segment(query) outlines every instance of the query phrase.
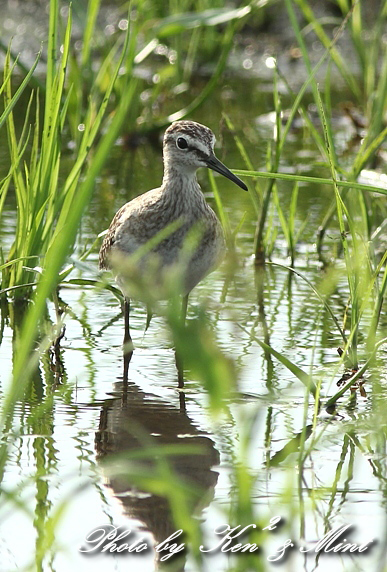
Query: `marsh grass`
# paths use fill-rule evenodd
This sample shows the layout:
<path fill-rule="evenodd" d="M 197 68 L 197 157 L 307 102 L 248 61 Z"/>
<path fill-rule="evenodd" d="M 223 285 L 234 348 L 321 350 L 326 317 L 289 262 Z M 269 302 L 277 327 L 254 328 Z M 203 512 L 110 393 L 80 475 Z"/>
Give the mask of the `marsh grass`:
<path fill-rule="evenodd" d="M 34 350 L 39 325 L 46 312 L 46 304 L 59 283 L 61 269 L 74 242 L 83 211 L 90 198 L 95 179 L 102 167 L 118 135 L 127 113 L 133 91 L 128 75 L 128 87 L 126 97 L 121 99 L 115 115 L 89 161 L 87 177 L 78 185 L 82 169 L 90 155 L 90 149 L 101 126 L 114 83 L 126 55 L 130 35 L 128 30 L 121 56 L 116 65 L 116 72 L 108 86 L 103 103 L 96 109 L 96 102 L 92 100 L 85 121 L 85 131 L 79 147 L 78 158 L 64 182 L 59 182 L 59 175 L 61 156 L 61 135 L 68 107 L 68 98 L 65 94 L 65 76 L 71 37 L 71 11 L 68 18 L 63 44 L 62 57 L 58 60 L 59 3 L 52 0 L 50 7 L 50 21 L 45 104 L 43 112 L 43 125 L 40 124 L 39 98 L 32 94 L 22 133 L 18 140 L 13 118 L 9 53 L 6 63 L 5 72 L 6 117 L 12 166 L 10 170 L 14 185 L 18 208 L 18 214 L 16 238 L 9 254 L 10 260 L 2 265 L 3 277 L 3 291 L 12 292 L 14 299 L 31 297 L 30 271 L 24 264 L 32 259 L 41 265 L 32 303 L 24 314 L 19 334 L 15 341 L 14 353 L 13 381 L 2 402 L 1 421 L 2 426 L 9 429 L 15 404 L 23 396 L 29 385 L 30 379 L 38 364 L 39 356 L 46 352 L 50 344 L 50 338 L 56 335 L 57 329 L 41 341 L 38 351 Z M 35 119 L 29 163 L 22 163 L 23 152 L 30 136 L 28 122 L 33 99 L 35 99 Z M 4 441 L 1 446 L 0 463 L 2 475 L 7 461 L 8 445 Z"/>
<path fill-rule="evenodd" d="M 296 245 L 306 221 L 296 233 L 294 221 L 297 205 L 297 185 L 301 182 L 312 184 L 329 184 L 334 192 L 334 201 L 328 209 L 319 233 L 318 251 L 321 251 L 321 242 L 328 224 L 337 217 L 350 295 L 347 312 L 341 317 L 343 326 L 339 326 L 337 317 L 334 321 L 344 341 L 344 348 L 339 363 L 358 370 L 359 330 L 364 316 L 370 311 L 373 317 L 367 336 L 368 341 L 362 351 L 368 365 L 373 351 L 385 290 L 383 263 L 378 264 L 372 253 L 372 244 L 368 240 L 379 224 L 379 220 L 372 215 L 377 209 L 370 209 L 371 203 L 378 200 L 369 191 L 385 196 L 385 189 L 365 186 L 357 181 L 362 169 L 371 162 L 380 146 L 386 140 L 387 132 L 383 119 L 387 100 L 386 84 L 385 47 L 382 41 L 382 26 L 386 13 L 386 2 L 382 2 L 378 23 L 373 31 L 370 47 L 362 28 L 361 2 L 355 2 L 350 8 L 345 2 L 339 3 L 345 18 L 332 40 L 315 16 L 308 2 L 301 0 L 286 0 L 285 4 L 289 15 L 290 22 L 299 45 L 308 76 L 298 95 L 293 94 L 294 100 L 284 128 L 281 122 L 282 111 L 281 100 L 276 85 L 279 76 L 290 89 L 285 76 L 275 68 L 274 79 L 273 106 L 275 111 L 273 149 L 268 153 L 267 172 L 262 172 L 251 169 L 251 161 L 246 159 L 247 154 L 241 142 L 237 141 L 242 157 L 249 166 L 249 171 L 236 171 L 239 175 L 265 178 L 269 179 L 262 201 L 256 230 L 255 249 L 255 260 L 258 265 L 263 264 L 272 248 L 266 238 L 271 236 L 270 228 L 272 221 L 269 215 L 273 201 L 288 247 L 288 252 L 293 266 L 296 259 Z M 331 65 L 336 67 L 369 117 L 367 131 L 348 172 L 340 163 L 340 157 L 336 147 L 331 117 Z M 319 178 L 278 173 L 278 167 L 292 122 L 297 112 L 300 112 L 310 133 L 322 155 L 330 174 L 330 178 Z M 363 72 L 364 84 L 359 87 L 358 82 L 346 68 L 336 43 L 348 25 Z M 314 68 L 311 64 L 307 46 L 296 15 L 295 6 L 299 7 L 325 49 L 325 53 Z M 282 210 L 276 183 L 277 179 L 293 182 L 289 214 L 286 218 Z M 320 121 L 320 130 L 315 128 L 301 99 L 309 85 Z M 329 56 L 331 60 L 327 67 L 324 95 L 324 102 L 315 75 Z M 284 359 L 274 349 L 265 344 L 265 350 L 270 352 L 279 359 Z M 380 72 L 376 72 L 381 58 L 382 63 Z M 288 363 L 287 367 L 295 372 L 296 368 Z M 381 273 L 383 279 L 379 288 L 379 277 Z M 258 201 L 254 198 L 254 208 Z"/>
<path fill-rule="evenodd" d="M 362 169 L 371 164 L 387 135 L 384 119 L 387 95 L 387 67 L 382 38 L 387 2 L 383 1 L 370 46 L 364 35 L 360 2 L 350 5 L 344 0 L 338 2 L 345 18 L 339 33 L 332 40 L 305 0 L 285 0 L 285 6 L 309 76 L 298 94 L 288 94 L 293 98 L 288 121 L 282 122 L 283 109 L 278 82 L 285 77 L 279 69 L 274 70 L 273 107 L 275 111 L 275 135 L 267 148 L 266 172 L 258 170 L 241 137 L 237 135 L 231 117 L 224 115 L 246 169 L 234 172 L 250 179 L 249 192 L 257 221 L 254 250 L 257 267 L 266 262 L 282 229 L 291 266 L 282 269 L 289 274 L 289 288 L 293 276 L 305 282 L 318 302 L 315 319 L 316 333 L 323 310 L 327 312 L 344 351 L 331 371 L 331 383 L 345 365 L 356 370 L 339 391 L 328 397 L 326 380 L 314 368 L 313 359 L 308 371 L 275 348 L 270 339 L 271 325 L 266 322 L 263 300 L 264 281 L 257 288 L 258 316 L 252 327 L 239 326 L 250 342 L 262 347 L 268 367 L 268 389 L 273 392 L 270 377 L 275 359 L 304 385 L 303 426 L 277 453 L 270 455 L 275 423 L 272 406 L 267 410 L 265 439 L 268 467 L 277 466 L 291 454 L 297 454 L 298 477 L 292 467 L 282 500 L 292 503 L 290 510 L 304 518 L 302 481 L 304 466 L 328 429 L 319 425 L 320 404 L 330 410 L 373 365 L 378 351 L 386 342 L 380 323 L 387 283 L 386 254 L 377 260 L 370 240 L 379 222 L 374 204 L 387 194 L 387 190 L 357 182 Z M 252 4 L 235 10 L 212 7 L 206 2 L 200 15 L 182 12 L 185 8 L 170 2 L 171 17 L 164 14 L 138 54 L 135 43 L 145 27 L 142 1 L 137 4 L 136 19 L 128 17 L 128 30 L 107 47 L 98 71 L 92 71 L 93 41 L 101 2 L 89 1 L 80 59 L 70 53 L 72 14 L 70 9 L 63 38 L 60 33 L 59 1 L 51 0 L 47 71 L 44 94 L 35 89 L 31 94 L 20 134 L 14 117 L 21 94 L 27 89 L 40 55 L 14 94 L 12 77 L 18 63 L 8 49 L 1 92 L 5 98 L 4 111 L 0 117 L 0 128 L 7 129 L 11 163 L 7 176 L 0 183 L 0 213 L 8 190 L 14 187 L 18 211 L 16 239 L 9 253 L 1 252 L 2 294 L 14 299 L 32 299 L 15 329 L 13 381 L 3 399 L 1 421 L 5 435 L 11 434 L 15 405 L 33 392 L 30 383 L 41 359 L 46 372 L 50 370 L 49 347 L 63 323 L 50 324 L 47 316 L 47 299 L 53 299 L 58 310 L 57 288 L 79 286 L 97 289 L 108 288 L 119 300 L 120 292 L 98 276 L 94 280 L 70 276 L 73 268 L 83 271 L 79 260 L 64 266 L 73 250 L 80 220 L 90 200 L 96 180 L 125 122 L 131 128 L 141 115 L 141 130 L 160 129 L 172 120 L 188 116 L 210 97 L 225 69 L 236 32 L 253 10 Z M 238 371 L 233 360 L 224 355 L 206 317 L 205 308 L 200 307 L 185 328 L 179 318 L 180 300 L 175 295 L 161 312 L 190 376 L 204 386 L 212 418 L 231 414 L 227 402 L 231 392 L 238 389 Z M 188 533 L 198 569 L 200 565 L 201 522 L 191 518 L 191 502 L 198 494 L 172 472 L 169 461 L 172 455 L 198 452 L 169 446 L 156 448 L 149 436 L 142 435 L 144 451 L 121 458 L 106 469 L 114 474 L 122 473 L 142 489 L 167 497 L 175 523 Z M 331 269 L 314 284 L 297 268 L 298 245 L 307 221 L 297 224 L 301 182 L 331 189 L 332 199 L 322 222 L 320 246 L 326 229 L 337 228 L 350 299 L 342 315 L 337 316 L 329 299 L 343 274 L 341 269 Z M 223 514 L 232 522 L 264 524 L 254 505 L 258 477 L 249 470 L 249 455 L 261 410 L 259 406 L 241 422 L 240 443 L 229 445 L 233 453 L 232 494 Z M 69 501 L 68 497 L 50 509 L 48 476 L 55 467 L 45 464 L 44 442 L 36 441 L 37 512 L 32 514 L 14 491 L 4 501 L 13 509 L 25 512 L 36 523 L 37 537 L 35 565 L 40 570 L 56 550 L 55 533 Z M 368 128 L 349 170 L 344 168 L 336 145 L 331 113 L 331 66 L 336 66 L 368 120 Z M 152 118 L 151 106 L 161 89 L 169 89 L 173 83 L 190 83 L 196 64 L 220 42 L 216 26 L 221 20 L 225 27 L 213 74 L 202 91 L 186 106 L 169 115 Z M 324 178 L 278 172 L 294 116 L 301 113 L 328 172 Z M 160 75 L 162 86 L 155 87 L 150 106 L 139 107 L 140 82 L 134 79 L 134 69 L 153 53 L 160 41 L 165 41 L 177 54 L 176 66 L 167 65 Z M 363 72 L 364 84 L 347 69 L 336 43 L 344 28 L 349 29 Z M 312 67 L 304 37 L 296 16 L 297 5 L 326 50 L 317 66 Z M 210 182 L 230 250 L 235 246 L 244 218 L 234 228 L 211 173 Z M 32 433 L 45 434 L 44 420 L 54 414 L 52 393 L 31 414 Z M 345 457 L 353 464 L 356 441 L 346 435 L 332 493 L 334 499 Z M 75 144 L 73 168 L 67 173 L 63 163 L 63 146 L 67 129 Z M 237 562 L 235 569 L 267 570 L 264 560 L 246 555 Z M 314 125 L 302 100 L 309 87 L 319 116 L 319 127 Z M 0 449 L 0 475 L 5 474 L 10 446 L 3 440 Z M 323 94 L 314 76 L 330 57 Z M 63 388 L 51 372 L 47 379 L 66 396 L 66 377 L 59 377 Z M 283 206 L 281 180 L 289 186 L 289 210 Z M 248 539 L 262 545 L 267 536 L 259 529 Z M 157 458 L 155 473 L 148 475 L 145 460 Z M 295 480 L 299 494 L 299 504 L 289 498 Z M 81 262 L 87 258 L 90 249 L 80 256 Z"/>
<path fill-rule="evenodd" d="M 76 202 L 80 203 L 77 187 L 82 172 L 90 155 L 90 150 L 101 127 L 116 79 L 126 56 L 129 40 L 129 34 L 101 104 L 98 100 L 91 98 L 84 119 L 84 131 L 77 150 L 77 160 L 64 182 L 59 181 L 62 151 L 61 144 L 62 133 L 66 119 L 71 89 L 67 92 L 65 84 L 71 38 L 71 10 L 69 14 L 61 56 L 58 60 L 58 46 L 59 6 L 58 2 L 51 2 L 50 11 L 50 26 L 45 97 L 42 126 L 40 122 L 40 101 L 39 94 L 32 92 L 23 128 L 20 137 L 17 136 L 12 109 L 18 98 L 18 91 L 13 97 L 11 90 L 10 55 L 6 59 L 4 84 L 5 88 L 8 138 L 12 165 L 10 173 L 14 184 L 18 211 L 16 237 L 8 255 L 13 264 L 4 267 L 2 286 L 9 292 L 14 288 L 14 298 L 30 298 L 32 289 L 28 286 L 22 287 L 30 282 L 31 272 L 25 265 L 26 260 L 35 257 L 35 264 L 39 266 L 44 263 L 44 257 L 63 231 L 64 226 L 68 224 L 69 212 L 73 209 Z M 29 163 L 24 157 L 29 141 L 31 145 Z M 133 88 L 129 88 L 125 103 L 128 108 Z M 30 129 L 29 124 L 31 112 L 34 117 L 34 127 Z M 73 229 L 73 242 L 76 237 Z M 10 176 L 5 183 L 9 185 Z M 71 249 L 71 242 L 66 248 Z"/>
<path fill-rule="evenodd" d="M 84 30 L 79 61 L 70 50 L 72 16 L 70 8 L 60 58 L 58 52 L 59 2 L 50 2 L 50 23 L 46 82 L 44 92 L 44 107 L 40 111 L 41 99 L 39 92 L 32 91 L 21 135 L 17 134 L 12 111 L 31 78 L 40 55 L 16 92 L 12 95 L 12 72 L 18 60 L 11 65 L 11 51 L 7 53 L 2 89 L 5 99 L 5 109 L 0 119 L 0 127 L 6 120 L 12 166 L 6 178 L 1 182 L 0 207 L 4 204 L 7 190 L 12 180 L 16 192 L 18 211 L 16 239 L 6 258 L 12 264 L 2 266 L 2 292 L 17 298 L 30 298 L 35 281 L 30 278 L 34 275 L 25 263 L 28 259 L 39 268 L 56 236 L 60 233 L 75 200 L 77 186 L 85 168 L 93 161 L 92 151 L 98 135 L 112 121 L 107 116 L 113 98 L 127 101 L 126 127 L 129 131 L 140 112 L 136 102 L 139 98 L 139 82 L 133 78 L 133 68 L 151 54 L 157 45 L 154 39 L 137 55 L 136 50 L 137 38 L 146 21 L 142 12 L 142 2 L 130 8 L 128 30 L 125 41 L 123 32 L 111 47 L 107 49 L 102 62 L 97 71 L 92 71 L 91 60 L 92 48 L 100 2 L 94 0 L 89 2 L 84 18 Z M 221 10 L 203 12 L 198 21 L 198 13 L 177 16 L 168 32 L 168 20 L 161 20 L 156 31 L 161 38 L 167 39 L 180 35 L 181 31 L 213 26 L 220 22 L 227 26 L 222 39 L 222 49 L 213 75 L 199 95 L 186 107 L 158 122 L 153 122 L 149 129 L 159 129 L 173 120 L 188 116 L 207 99 L 215 87 L 225 67 L 228 54 L 232 46 L 237 22 L 249 12 Z M 76 161 L 62 183 L 59 177 L 63 175 L 63 132 L 69 127 L 72 136 Z M 195 53 L 188 54 L 187 58 L 195 58 Z M 185 48 L 181 47 L 179 54 L 183 53 Z"/>
<path fill-rule="evenodd" d="M 56 291 L 59 284 L 87 284 L 85 280 L 67 279 L 74 265 L 63 267 L 68 255 L 72 252 L 82 215 L 90 199 L 95 181 L 126 120 L 128 125 L 136 119 L 133 103 L 138 87 L 132 73 L 134 65 L 143 61 L 136 53 L 137 36 L 142 20 L 129 16 L 127 30 L 107 52 L 98 72 L 91 71 L 92 43 L 100 2 L 89 1 L 82 42 L 82 52 L 78 61 L 71 52 L 72 24 L 72 11 L 70 6 L 62 38 L 58 0 L 51 0 L 47 52 L 46 79 L 43 94 L 36 89 L 31 92 L 22 128 L 19 133 L 14 117 L 20 97 L 30 82 L 41 54 L 13 94 L 13 73 L 18 62 L 16 57 L 12 63 L 11 48 L 7 53 L 1 90 L 4 100 L 4 111 L 0 117 L 0 128 L 6 127 L 11 164 L 8 174 L 1 183 L 0 208 L 4 206 L 7 191 L 12 185 L 15 193 L 18 213 L 15 240 L 9 252 L 1 254 L 1 296 L 13 300 L 8 311 L 15 330 L 13 380 L 2 402 L 1 425 L 5 435 L 12 431 L 12 419 L 16 403 L 30 395 L 29 388 L 40 360 L 45 365 L 52 339 L 59 336 L 67 312 L 51 327 L 47 319 L 47 300 L 52 298 L 59 317 L 59 301 Z M 226 386 L 220 382 L 233 377 L 229 371 L 231 363 L 224 359 L 210 333 L 202 328 L 202 319 L 192 325 L 195 331 L 182 330 L 176 322 L 172 304 L 168 320 L 187 363 L 206 384 L 215 411 L 222 407 Z M 55 533 L 68 503 L 68 497 L 53 508 L 48 500 L 49 486 L 44 482 L 52 468 L 44 464 L 45 445 L 42 437 L 36 468 L 37 506 L 45 509 L 29 516 L 34 520 L 37 533 L 35 561 L 30 565 L 42 570 L 56 549 Z M 182 511 L 190 494 L 186 488 L 182 488 L 171 472 L 168 463 L 168 450 L 163 451 L 158 448 L 159 468 L 153 479 L 146 480 L 143 470 L 137 477 L 138 483 L 169 498 L 174 519 L 186 530 L 197 556 L 200 537 L 198 525 L 190 519 L 190 510 Z M 222 38 L 223 46 L 215 72 L 202 92 L 190 105 L 175 115 L 180 118 L 190 113 L 209 97 L 225 67 L 235 31 L 231 22 Z M 189 79 L 198 49 L 200 33 L 198 26 L 206 25 L 206 18 L 220 16 L 216 11 L 206 15 L 192 27 L 189 20 L 182 18 L 182 29 L 195 28 L 181 80 Z M 44 434 L 51 431 L 38 426 L 43 418 L 52 416 L 53 398 L 49 395 L 34 412 L 35 432 Z M 73 167 L 66 174 L 63 157 L 64 133 L 69 127 L 75 146 Z M 197 340 L 197 352 L 207 356 L 197 363 L 187 351 L 189 334 Z M 9 450 L 8 441 L 3 440 L 0 449 L 0 473 L 2 478 L 7 465 Z M 26 505 L 10 492 L 4 502 L 18 510 L 27 510 Z M 221 11 L 222 21 L 226 24 L 244 15 L 238 12 Z M 53 379 L 52 391 L 57 390 L 66 380 L 60 372 Z M 20 301 L 26 301 L 26 308 L 18 318 L 15 313 Z M 117 101 L 114 113 L 108 117 L 113 96 Z M 85 93 L 82 76 L 88 78 L 89 93 Z M 151 443 L 146 443 L 146 456 L 153 456 Z M 106 286 L 99 280 L 87 282 L 100 288 Z M 159 36 L 169 36 L 164 27 Z M 165 124 L 171 121 L 169 116 L 160 123 Z M 182 53 L 176 37 L 179 58 Z M 128 471 L 135 481 L 137 475 Z M 137 6 L 141 15 L 141 1 Z M 29 480 L 22 485 L 28 488 Z"/>

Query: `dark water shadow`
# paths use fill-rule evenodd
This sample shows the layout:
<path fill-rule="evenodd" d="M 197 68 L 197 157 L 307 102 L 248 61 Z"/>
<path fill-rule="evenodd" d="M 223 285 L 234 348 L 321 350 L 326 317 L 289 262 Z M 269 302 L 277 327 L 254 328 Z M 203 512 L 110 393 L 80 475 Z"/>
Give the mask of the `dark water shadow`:
<path fill-rule="evenodd" d="M 175 404 L 164 402 L 152 394 L 144 392 L 134 383 L 128 379 L 129 360 L 125 359 L 123 380 L 114 384 L 113 397 L 106 400 L 101 410 L 99 428 L 95 437 L 95 445 L 98 460 L 107 476 L 106 485 L 120 501 L 123 514 L 129 518 L 140 521 L 142 531 L 148 531 L 153 535 L 156 545 L 165 540 L 180 527 L 174 522 L 169 500 L 165 497 L 141 486 L 137 477 L 140 471 L 144 482 L 149 477 L 158 478 L 160 466 L 160 455 L 167 463 L 175 479 L 189 488 L 185 500 L 190 515 L 200 519 L 203 510 L 211 503 L 219 474 L 212 468 L 219 463 L 219 454 L 210 436 L 195 425 L 186 413 L 184 393 L 180 392 L 180 402 Z M 173 565 L 173 569 L 184 569 L 187 553 L 181 552 L 168 560 L 168 565 Z M 160 564 L 159 560 L 162 554 L 155 553 L 155 561 Z M 178 446 L 179 450 L 175 454 L 171 448 Z M 168 450 L 167 455 L 163 458 L 163 452 Z"/>

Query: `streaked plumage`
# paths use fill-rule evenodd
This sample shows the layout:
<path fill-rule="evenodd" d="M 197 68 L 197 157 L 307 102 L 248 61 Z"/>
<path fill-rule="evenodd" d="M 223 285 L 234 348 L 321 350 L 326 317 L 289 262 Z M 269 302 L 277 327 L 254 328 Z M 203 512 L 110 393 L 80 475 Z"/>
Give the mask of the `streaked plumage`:
<path fill-rule="evenodd" d="M 179 121 L 174 123 L 166 130 L 163 143 L 164 174 L 161 187 L 149 191 L 125 204 L 114 216 L 100 250 L 99 261 L 101 269 L 112 268 L 116 275 L 121 286 L 125 292 L 124 282 L 118 267 L 124 261 L 122 255 L 132 255 L 171 223 L 175 222 L 180 226 L 143 256 L 137 267 L 140 272 L 147 272 L 150 266 L 159 277 L 180 262 L 186 238 L 193 229 L 197 229 L 197 242 L 194 249 L 190 252 L 188 260 L 184 260 L 184 273 L 182 279 L 181 294 L 187 294 L 210 272 L 219 264 L 225 254 L 225 241 L 222 227 L 214 212 L 206 202 L 196 178 L 196 170 L 203 165 L 224 175 L 242 188 L 248 190 L 243 182 L 229 171 L 214 155 L 215 136 L 209 128 L 191 121 Z M 114 263 L 114 253 L 118 254 L 118 265 Z"/>

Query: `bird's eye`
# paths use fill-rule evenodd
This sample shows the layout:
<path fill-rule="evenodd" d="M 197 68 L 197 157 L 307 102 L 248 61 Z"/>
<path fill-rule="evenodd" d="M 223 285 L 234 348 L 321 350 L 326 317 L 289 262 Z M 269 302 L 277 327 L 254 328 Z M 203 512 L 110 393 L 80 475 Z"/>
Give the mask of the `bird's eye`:
<path fill-rule="evenodd" d="M 188 144 L 185 138 L 181 137 L 178 137 L 176 143 L 178 148 L 183 150 L 188 148 Z"/>

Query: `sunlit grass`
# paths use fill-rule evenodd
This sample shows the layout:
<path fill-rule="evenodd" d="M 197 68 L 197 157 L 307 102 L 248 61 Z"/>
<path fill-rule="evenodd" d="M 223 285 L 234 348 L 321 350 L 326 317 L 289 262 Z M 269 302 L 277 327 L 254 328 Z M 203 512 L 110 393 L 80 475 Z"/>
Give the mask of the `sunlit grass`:
<path fill-rule="evenodd" d="M 273 106 L 275 113 L 275 132 L 267 144 L 266 170 L 258 169 L 254 155 L 230 116 L 224 115 L 226 125 L 232 133 L 245 169 L 234 172 L 248 179 L 252 210 L 256 215 L 255 264 L 258 268 L 268 262 L 278 236 L 284 237 L 287 250 L 282 270 L 306 282 L 316 301 L 316 333 L 322 311 L 326 311 L 342 349 L 328 381 L 314 366 L 313 359 L 308 372 L 272 344 L 263 309 L 251 328 L 236 324 L 251 343 L 261 347 L 269 368 L 275 359 L 288 370 L 303 393 L 303 427 L 281 450 L 270 456 L 273 421 L 269 410 L 266 422 L 267 463 L 260 470 L 277 466 L 292 453 L 298 454 L 299 477 L 290 469 L 287 495 L 296 481 L 302 497 L 301 476 L 306 462 L 328 429 L 319 426 L 319 415 L 322 405 L 331 412 L 345 394 L 352 397 L 351 388 L 371 369 L 387 338 L 380 325 L 387 283 L 386 256 L 374 257 L 371 239 L 380 221 L 374 204 L 387 194 L 387 189 L 357 181 L 362 169 L 369 167 L 386 139 L 387 68 L 382 24 L 387 4 L 383 1 L 370 45 L 364 38 L 360 2 L 351 7 L 345 0 L 337 1 L 345 18 L 337 35 L 331 39 L 306 0 L 284 2 L 309 77 L 297 94 L 288 93 L 292 100 L 289 119 L 282 121 L 284 109 L 278 84 L 283 78 L 282 70 L 273 69 Z M 93 36 L 96 32 L 100 1 L 89 1 L 80 56 L 71 53 L 72 12 L 70 8 L 63 36 L 60 32 L 59 1 L 51 1 L 45 92 L 32 91 L 20 134 L 15 119 L 21 94 L 27 89 L 40 55 L 15 92 L 12 79 L 17 63 L 8 50 L 0 94 L 6 99 L 0 119 L 0 129 L 7 129 L 10 160 L 8 174 L 0 183 L 0 213 L 8 192 L 15 192 L 18 214 L 15 240 L 9 252 L 0 252 L 1 295 L 11 301 L 11 318 L 18 299 L 30 301 L 20 320 L 11 320 L 15 332 L 13 382 L 3 398 L 1 420 L 5 435 L 11 431 L 15 405 L 27 397 L 31 378 L 66 319 L 66 313 L 55 325 L 46 320 L 47 300 L 53 299 L 58 309 L 57 289 L 74 286 L 108 289 L 119 299 L 121 294 L 101 277 L 84 279 L 70 275 L 74 265 L 82 272 L 81 263 L 64 266 L 69 254 L 73 254 L 80 221 L 90 201 L 95 182 L 124 124 L 127 130 L 159 130 L 173 120 L 189 116 L 210 99 L 224 73 L 236 34 L 255 7 L 248 5 L 235 9 L 203 3 L 199 14 L 169 2 L 170 13 L 156 13 L 158 19 L 150 33 L 143 2 L 138 2 L 134 19 L 133 4 L 127 18 L 127 29 L 104 49 L 99 69 L 93 69 Z M 228 400 L 238 390 L 239 372 L 232 358 L 223 354 L 202 306 L 184 327 L 180 318 L 180 299 L 174 295 L 168 305 L 159 310 L 189 375 L 204 387 L 210 416 L 217 421 L 222 414 L 229 415 Z M 106 475 L 123 475 L 141 489 L 167 498 L 176 526 L 186 530 L 199 570 L 202 536 L 200 522 L 190 517 L 192 506 L 201 493 L 173 472 L 169 462 L 173 454 L 198 454 L 198 450 L 172 446 L 158 447 L 140 429 L 143 451 L 119 456 L 106 462 Z M 307 221 L 297 225 L 301 183 L 330 189 L 332 200 L 321 225 L 320 243 L 328 229 L 339 230 L 339 254 L 333 264 L 337 266 L 312 284 L 298 267 L 298 249 Z M 224 515 L 234 523 L 264 522 L 255 510 L 254 487 L 258 478 L 249 470 L 249 450 L 261 411 L 259 403 L 252 414 L 240 421 L 240 442 L 235 447 L 232 471 L 233 491 Z M 349 169 L 344 167 L 336 145 L 331 112 L 331 66 L 337 68 L 367 120 L 366 132 Z M 326 170 L 324 177 L 282 173 L 280 167 L 293 119 L 300 112 Z M 187 104 L 172 113 L 156 115 L 152 107 L 159 93 L 191 82 L 196 65 L 212 54 L 214 69 L 203 90 Z M 56 505 L 50 514 L 29 515 L 37 524 L 36 566 L 41 568 L 46 556 L 56 551 L 55 533 L 69 499 Z M 147 102 L 139 103 L 144 84 L 136 78 L 135 69 L 149 58 L 163 40 L 177 57 L 165 64 Z M 214 178 L 210 173 L 210 183 L 229 248 L 235 252 L 245 216 L 233 227 Z M 296 16 L 297 5 L 326 50 L 320 62 L 314 69 L 310 63 L 304 35 Z M 348 29 L 362 68 L 363 85 L 344 62 L 337 43 L 343 30 Z M 349 299 L 342 315 L 337 315 L 329 299 L 343 276 L 347 281 Z M 247 556 L 237 561 L 236 569 L 267 570 L 264 560 Z M 315 127 L 302 98 L 310 87 L 320 123 Z M 345 366 L 355 370 L 338 391 L 326 392 Z M 69 133 L 74 146 L 72 168 L 64 167 L 63 152 Z M 42 419 L 52 409 L 54 398 L 50 394 L 42 406 L 34 411 L 34 417 Z M 7 470 L 9 445 L 3 441 L 0 451 L 0 475 Z M 278 181 L 288 182 L 290 200 L 284 208 Z M 317 83 L 316 72 L 330 59 L 324 85 Z M 14 492 L 5 500 L 17 510 L 26 510 Z M 36 463 L 36 482 L 46 475 L 41 454 Z M 257 530 L 248 539 L 262 545 L 268 536 Z M 49 501 L 43 484 L 36 499 L 43 504 Z M 292 511 L 304 519 L 303 507 L 293 500 Z M 154 472 L 148 476 L 147 460 L 157 458 Z M 350 438 L 343 443 L 343 459 L 350 450 Z M 139 35 L 144 45 L 138 48 Z M 331 494 L 338 490 L 336 481 Z"/>

